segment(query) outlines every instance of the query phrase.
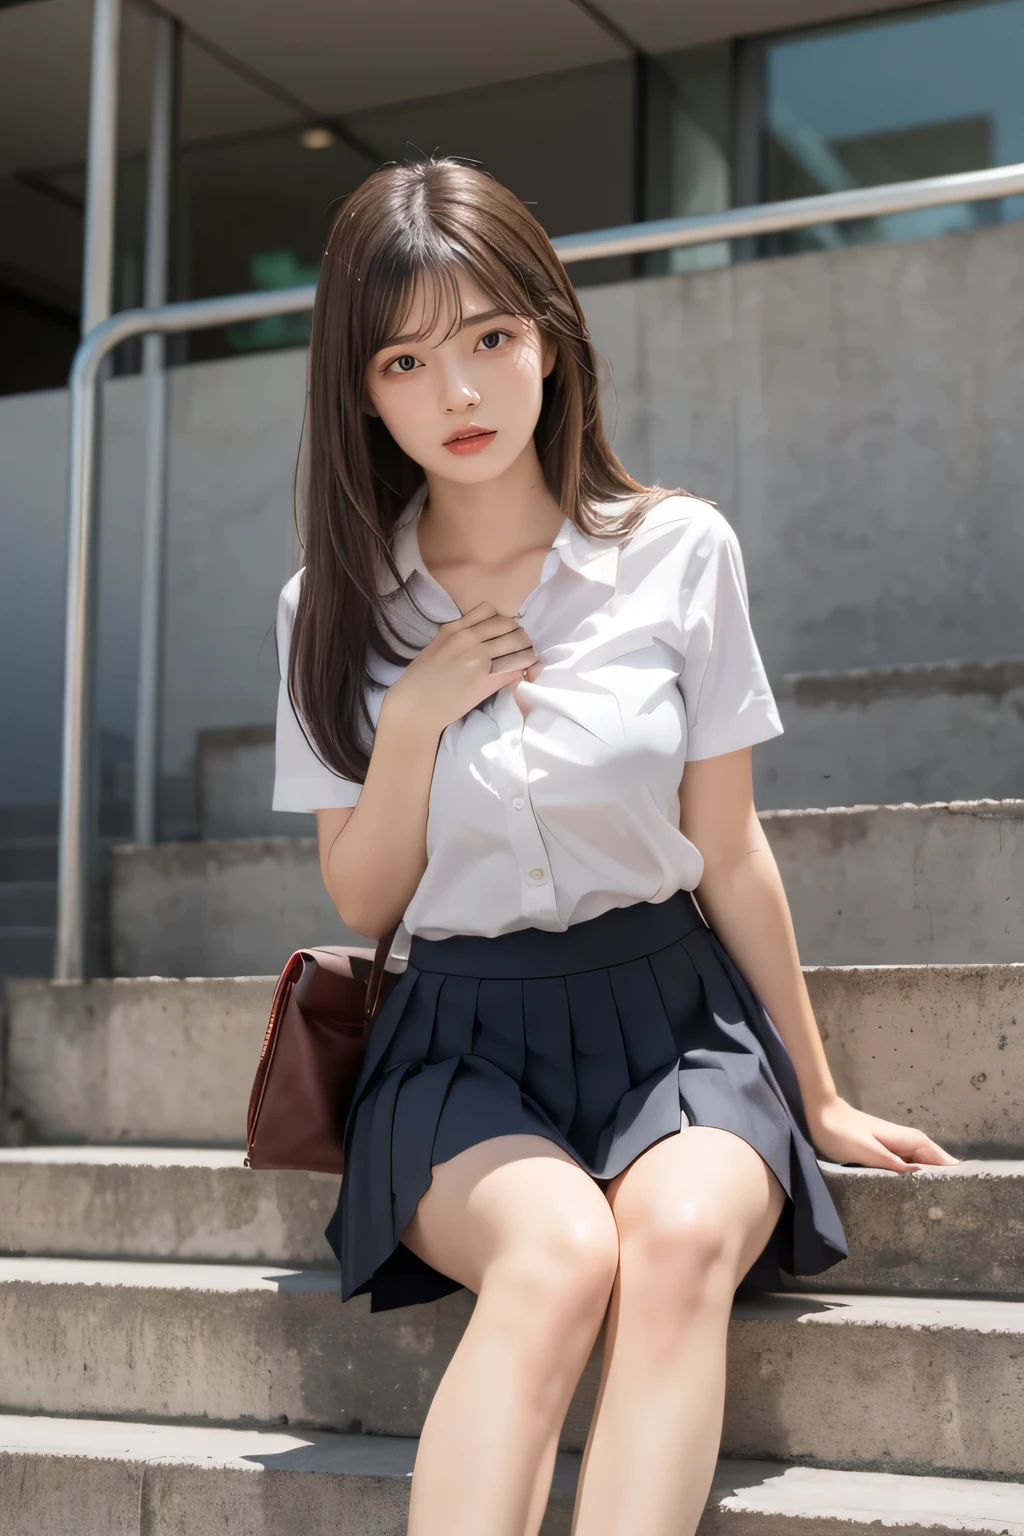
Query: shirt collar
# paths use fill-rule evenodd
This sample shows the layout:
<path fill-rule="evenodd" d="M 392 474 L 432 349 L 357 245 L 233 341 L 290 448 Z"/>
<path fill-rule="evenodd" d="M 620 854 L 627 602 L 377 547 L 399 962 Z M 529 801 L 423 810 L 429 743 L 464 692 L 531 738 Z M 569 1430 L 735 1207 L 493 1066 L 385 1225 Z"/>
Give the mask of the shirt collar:
<path fill-rule="evenodd" d="M 552 544 L 562 563 L 589 579 L 615 588 L 620 545 L 616 541 L 594 537 L 582 531 L 567 515 Z M 393 558 L 403 581 L 407 581 L 415 571 L 428 581 L 434 582 L 421 559 L 416 531 L 420 513 L 426 498 L 427 486 L 425 480 L 409 500 L 395 524 L 392 541 Z M 384 568 L 382 590 L 385 594 L 397 590 L 398 585 L 389 569 Z"/>

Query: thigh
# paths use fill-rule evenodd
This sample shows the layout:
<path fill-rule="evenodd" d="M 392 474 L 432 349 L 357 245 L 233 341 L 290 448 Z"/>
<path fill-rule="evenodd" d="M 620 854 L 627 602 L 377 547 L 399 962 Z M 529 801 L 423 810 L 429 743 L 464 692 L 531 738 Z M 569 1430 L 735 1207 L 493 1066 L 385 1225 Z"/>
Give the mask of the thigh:
<path fill-rule="evenodd" d="M 728 1255 L 733 1261 L 738 1282 L 763 1250 L 780 1216 L 787 1195 L 779 1180 L 755 1148 L 735 1133 L 714 1127 L 684 1125 L 679 1133 L 663 1138 L 635 1159 L 624 1172 L 608 1183 L 606 1194 L 621 1241 L 664 1239 L 667 1245 L 704 1246 L 709 1256 Z"/>
<path fill-rule="evenodd" d="M 571 1248 L 574 1255 L 591 1256 L 595 1265 L 608 1264 L 612 1276 L 617 1260 L 617 1232 L 608 1204 L 599 1186 L 562 1147 L 545 1136 L 523 1133 L 491 1137 L 432 1167 L 432 1180 L 402 1236 L 402 1242 L 426 1262 L 477 1293 L 490 1264 L 518 1250 L 537 1252 Z"/>

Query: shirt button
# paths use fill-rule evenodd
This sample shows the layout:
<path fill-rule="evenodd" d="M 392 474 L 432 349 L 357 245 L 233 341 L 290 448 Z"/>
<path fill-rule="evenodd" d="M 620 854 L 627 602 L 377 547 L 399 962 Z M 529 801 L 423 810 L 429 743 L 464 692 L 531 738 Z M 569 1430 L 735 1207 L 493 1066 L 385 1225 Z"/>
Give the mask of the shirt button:
<path fill-rule="evenodd" d="M 535 867 L 529 871 L 529 877 L 534 880 L 538 881 L 543 880 L 545 876 L 545 870 L 541 867 Z"/>
<path fill-rule="evenodd" d="M 516 810 L 521 810 L 524 806 L 524 800 L 520 797 L 516 797 L 513 801 L 513 805 Z"/>

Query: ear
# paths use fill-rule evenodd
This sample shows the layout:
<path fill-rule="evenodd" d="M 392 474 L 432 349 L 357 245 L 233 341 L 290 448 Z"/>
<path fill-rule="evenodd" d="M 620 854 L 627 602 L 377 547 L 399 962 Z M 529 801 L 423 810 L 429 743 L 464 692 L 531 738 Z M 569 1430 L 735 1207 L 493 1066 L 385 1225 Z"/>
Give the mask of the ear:
<path fill-rule="evenodd" d="M 543 338 L 542 357 L 542 377 L 548 377 L 552 370 L 557 359 L 557 343 L 554 337 L 542 333 Z"/>
<path fill-rule="evenodd" d="M 364 387 L 361 399 L 361 410 L 366 414 L 372 417 L 379 417 L 380 413 L 374 404 L 371 398 L 368 390 Z"/>

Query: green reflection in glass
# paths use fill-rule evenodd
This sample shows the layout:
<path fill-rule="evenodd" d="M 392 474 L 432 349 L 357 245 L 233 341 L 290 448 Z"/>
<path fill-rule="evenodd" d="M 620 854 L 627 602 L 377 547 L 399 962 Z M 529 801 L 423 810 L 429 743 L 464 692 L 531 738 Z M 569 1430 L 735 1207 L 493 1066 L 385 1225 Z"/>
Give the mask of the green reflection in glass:
<path fill-rule="evenodd" d="M 282 347 L 294 347 L 308 344 L 312 316 L 311 312 L 268 316 L 224 327 L 227 344 L 235 351 L 242 352 Z M 316 283 L 320 269 L 313 265 L 303 265 L 293 251 L 279 250 L 249 254 L 249 265 L 252 291 L 275 291 Z"/>

